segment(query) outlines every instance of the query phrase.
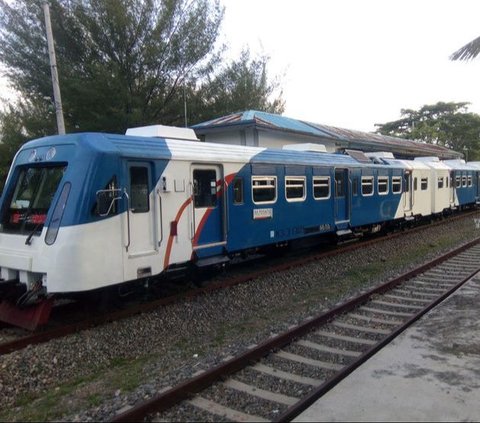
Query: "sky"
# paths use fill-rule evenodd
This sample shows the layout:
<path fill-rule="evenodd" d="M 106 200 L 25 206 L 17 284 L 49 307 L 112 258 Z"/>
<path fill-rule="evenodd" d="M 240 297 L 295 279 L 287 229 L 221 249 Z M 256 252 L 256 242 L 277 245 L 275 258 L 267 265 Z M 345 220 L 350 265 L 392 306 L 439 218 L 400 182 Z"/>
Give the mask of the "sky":
<path fill-rule="evenodd" d="M 269 73 L 271 78 L 278 76 L 281 82 L 282 96 L 286 103 L 284 116 L 350 129 L 375 131 L 375 124 L 399 119 L 401 109 L 417 109 L 426 104 L 434 104 L 439 101 L 470 102 L 469 111 L 480 114 L 480 57 L 468 62 L 453 62 L 449 60 L 450 54 L 470 41 L 480 36 L 480 0 L 474 0 L 219 0 L 226 9 L 220 39 L 229 47 L 229 55 L 233 58 L 238 56 L 243 47 L 248 47 L 253 54 L 269 55 Z M 0 98 L 12 98 L 4 80 L 0 78 Z"/>
<path fill-rule="evenodd" d="M 469 111 L 480 114 L 480 57 L 468 62 L 451 62 L 448 57 L 455 51 L 480 35 L 480 0 L 295 0 L 220 0 L 225 7 L 222 36 L 234 55 L 247 45 L 252 52 L 269 55 L 269 76 L 279 75 L 282 81 L 283 97 L 286 103 L 284 116 L 350 129 L 375 131 L 375 123 L 383 123 L 401 118 L 401 109 L 418 109 L 424 105 L 440 102 L 470 102 Z"/>

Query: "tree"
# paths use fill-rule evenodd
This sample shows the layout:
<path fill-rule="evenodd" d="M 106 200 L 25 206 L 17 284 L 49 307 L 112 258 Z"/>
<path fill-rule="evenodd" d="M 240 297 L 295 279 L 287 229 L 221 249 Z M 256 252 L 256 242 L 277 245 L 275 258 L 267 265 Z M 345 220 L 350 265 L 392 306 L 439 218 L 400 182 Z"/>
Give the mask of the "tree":
<path fill-rule="evenodd" d="M 480 116 L 476 114 L 468 112 L 468 103 L 464 102 L 454 103 L 439 102 L 433 105 L 425 105 L 418 110 L 406 109 L 401 110 L 402 119 L 382 124 L 375 124 L 378 128 L 376 132 L 381 134 L 417 140 L 447 147 L 460 152 L 468 152 L 468 160 L 480 159 Z"/>
<path fill-rule="evenodd" d="M 281 95 L 270 101 L 279 82 L 267 80 L 267 57 L 251 58 L 245 51 L 240 58 L 224 65 L 221 58 L 226 49 L 217 42 L 224 11 L 217 0 L 50 0 L 50 7 L 65 120 L 67 132 L 92 131 L 123 133 L 126 128 L 157 123 L 184 126 L 184 101 L 188 104 L 189 123 L 197 123 L 216 114 L 230 113 L 245 108 L 283 112 Z M 0 60 L 6 68 L 6 75 L 20 95 L 20 101 L 0 116 L 0 141 L 9 145 L 44 134 L 55 133 L 55 113 L 51 114 L 52 93 L 50 72 L 42 6 L 44 0 L 0 0 Z M 14 118 L 19 136 L 14 135 L 13 127 L 6 117 Z M 32 119 L 43 125 L 42 131 L 32 123 Z"/>
<path fill-rule="evenodd" d="M 52 27 L 55 35 L 57 58 L 67 128 L 69 132 L 79 130 L 123 131 L 128 127 L 151 121 L 174 121 L 180 111 L 171 109 L 172 100 L 186 80 L 195 80 L 210 72 L 219 59 L 218 50 L 215 44 L 223 14 L 218 1 L 156 0 L 51 0 Z M 7 67 L 7 76 L 22 96 L 35 103 L 51 95 L 50 74 L 43 21 L 42 0 L 0 0 L 0 40 L 5 47 L 0 52 L 0 59 Z"/>
<path fill-rule="evenodd" d="M 284 112 L 285 104 L 280 95 L 272 100 L 269 99 L 279 88 L 279 82 L 275 79 L 269 82 L 267 71 L 268 57 L 264 56 L 251 60 L 249 50 L 244 50 L 237 61 L 233 61 L 227 66 L 222 67 L 219 72 L 205 82 L 197 94 L 200 104 L 196 107 L 199 112 L 196 121 L 200 122 L 234 112 L 253 109 L 280 114 Z"/>
<path fill-rule="evenodd" d="M 12 106 L 7 107 L 7 110 L 0 112 L 0 131 L 2 138 L 0 144 L 0 194 L 3 188 L 3 184 L 5 180 L 13 158 L 19 147 L 31 137 L 37 138 L 51 134 L 55 131 L 54 117 L 47 122 L 41 117 L 48 115 L 55 116 L 54 106 L 41 103 L 41 109 L 34 104 L 22 103 L 15 108 Z"/>
<path fill-rule="evenodd" d="M 450 60 L 469 60 L 475 58 L 480 52 L 480 36 L 465 45 L 456 51 L 450 56 Z"/>

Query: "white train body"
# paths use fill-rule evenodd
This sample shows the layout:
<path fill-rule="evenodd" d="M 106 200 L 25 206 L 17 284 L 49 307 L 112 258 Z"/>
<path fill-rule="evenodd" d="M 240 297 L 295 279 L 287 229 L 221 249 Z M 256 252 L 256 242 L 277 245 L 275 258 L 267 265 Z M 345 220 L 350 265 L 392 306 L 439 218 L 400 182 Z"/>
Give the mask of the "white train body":
<path fill-rule="evenodd" d="M 412 218 L 439 213 L 452 208 L 474 204 L 478 200 L 480 168 L 459 162 L 442 163 L 436 160 L 397 160 L 386 156 L 376 163 L 359 162 L 348 155 L 289 150 L 278 150 L 196 142 L 188 131 L 170 132 L 179 139 L 161 138 L 158 129 L 147 129 L 149 137 L 137 136 L 143 128 L 132 135 L 78 134 L 43 138 L 25 144 L 15 158 L 0 203 L 0 284 L 15 281 L 24 285 L 27 291 L 40 287 L 45 295 L 89 291 L 162 274 L 178 267 L 218 264 L 239 253 L 268 246 L 284 244 L 300 238 L 364 231 Z"/>

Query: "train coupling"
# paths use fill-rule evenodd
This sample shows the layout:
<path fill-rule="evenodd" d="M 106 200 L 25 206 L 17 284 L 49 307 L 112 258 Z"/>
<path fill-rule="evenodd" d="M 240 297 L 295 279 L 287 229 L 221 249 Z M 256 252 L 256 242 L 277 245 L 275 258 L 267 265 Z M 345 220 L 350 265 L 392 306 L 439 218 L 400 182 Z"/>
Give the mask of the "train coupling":
<path fill-rule="evenodd" d="M 39 281 L 34 284 L 33 289 L 26 291 L 13 302 L 11 300 L 5 299 L 0 302 L 0 322 L 6 323 L 32 331 L 36 330 L 40 326 L 44 325 L 48 322 L 54 301 L 52 296 L 48 297 L 41 282 Z M 8 293 L 5 297 L 9 298 Z"/>
<path fill-rule="evenodd" d="M 21 308 L 5 300 L 0 303 L 0 321 L 15 326 L 23 328 L 30 331 L 34 331 L 40 326 L 44 325 L 48 322 L 53 305 L 54 299 L 52 297 L 41 300 L 39 303 L 23 308 Z"/>

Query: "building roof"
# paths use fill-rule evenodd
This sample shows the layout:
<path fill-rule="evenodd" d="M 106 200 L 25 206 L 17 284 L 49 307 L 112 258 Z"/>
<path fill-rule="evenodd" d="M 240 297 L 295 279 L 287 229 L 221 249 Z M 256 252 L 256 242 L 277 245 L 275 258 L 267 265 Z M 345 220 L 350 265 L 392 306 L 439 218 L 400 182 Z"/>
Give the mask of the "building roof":
<path fill-rule="evenodd" d="M 436 156 L 442 158 L 458 158 L 463 156 L 462 154 L 441 146 L 411 140 L 372 133 L 346 129 L 294 119 L 275 114 L 252 110 L 248 110 L 221 117 L 192 126 L 198 136 L 210 133 L 237 130 L 241 128 L 252 127 L 263 130 L 287 132 L 293 134 L 310 136 L 316 138 L 321 142 L 327 140 L 334 142 L 341 148 L 358 149 L 364 151 L 390 151 L 401 157 L 430 156 Z"/>

